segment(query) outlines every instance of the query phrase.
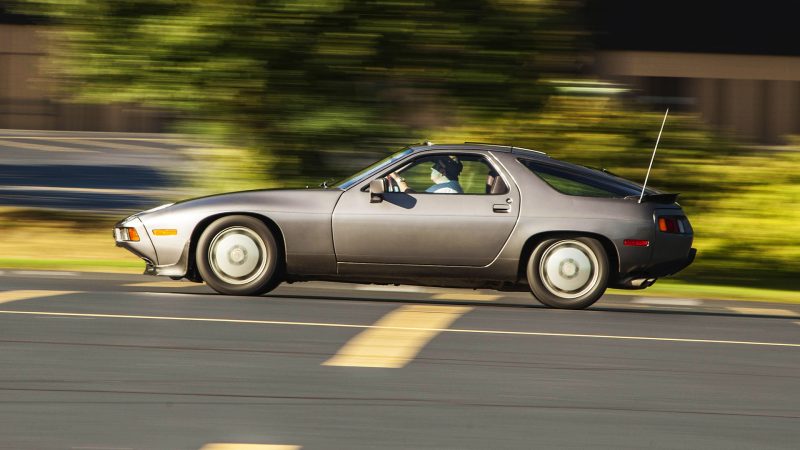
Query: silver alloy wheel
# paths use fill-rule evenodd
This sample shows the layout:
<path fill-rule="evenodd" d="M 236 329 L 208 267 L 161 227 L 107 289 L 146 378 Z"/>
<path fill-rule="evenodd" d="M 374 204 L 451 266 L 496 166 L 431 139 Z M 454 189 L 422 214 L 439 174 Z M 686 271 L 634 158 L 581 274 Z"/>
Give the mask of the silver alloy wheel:
<path fill-rule="evenodd" d="M 574 240 L 563 240 L 557 242 L 548 248 L 541 256 L 539 267 L 539 274 L 545 288 L 550 292 L 558 297 L 571 299 L 581 297 L 593 289 L 596 285 L 600 276 L 598 268 L 599 264 L 595 253 L 584 243 Z"/>
<path fill-rule="evenodd" d="M 260 277 L 267 268 L 270 256 L 263 239 L 255 232 L 247 227 L 235 226 L 223 230 L 215 235 L 209 246 L 209 260 L 211 268 L 216 276 L 226 283 L 238 285 L 246 284 Z"/>

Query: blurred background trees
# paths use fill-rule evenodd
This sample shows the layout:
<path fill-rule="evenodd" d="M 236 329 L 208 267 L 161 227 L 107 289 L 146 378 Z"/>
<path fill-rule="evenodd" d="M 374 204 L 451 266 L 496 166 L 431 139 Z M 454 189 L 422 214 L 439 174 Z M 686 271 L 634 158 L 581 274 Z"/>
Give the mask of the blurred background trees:
<path fill-rule="evenodd" d="M 181 115 L 180 129 L 210 136 L 238 158 L 250 158 L 262 174 L 253 178 L 272 184 L 294 184 L 300 175 L 318 177 L 343 175 L 348 169 L 334 167 L 345 157 L 395 148 L 423 138 L 422 131 L 508 113 L 531 113 L 546 99 L 547 87 L 538 81 L 542 74 L 571 59 L 563 56 L 574 51 L 575 32 L 564 25 L 571 16 L 562 3 L 543 1 L 487 0 L 290 0 L 225 2 L 181 0 L 30 0 L 23 5 L 23 9 L 52 19 L 59 58 L 55 66 L 76 98 L 98 102 L 133 102 L 173 109 Z"/>
<path fill-rule="evenodd" d="M 345 176 L 394 149 L 427 139 L 437 142 L 483 141 L 509 144 L 542 150 L 557 157 L 608 170 L 641 182 L 663 114 L 661 101 L 674 102 L 651 179 L 652 187 L 682 193 L 681 202 L 695 224 L 699 260 L 679 276 L 705 282 L 797 288 L 800 259 L 797 225 L 800 221 L 800 199 L 797 146 L 761 147 L 716 130 L 734 129 L 771 144 L 798 129 L 797 110 L 786 99 L 796 99 L 800 80 L 785 64 L 800 64 L 800 49 L 784 38 L 795 30 L 790 16 L 776 13 L 774 8 L 738 10 L 714 1 L 703 8 L 686 1 L 671 4 L 663 20 L 648 15 L 648 6 L 637 1 L 497 0 L 285 0 L 265 1 L 117 0 L 27 0 L 15 2 L 13 10 L 45 18 L 53 50 L 49 68 L 57 74 L 60 89 L 77 100 L 101 103 L 128 102 L 167 109 L 178 119 L 172 126 L 204 143 L 191 153 L 197 170 L 177 175 L 201 193 L 248 188 L 315 185 L 324 179 Z M 721 8 L 725 10 L 733 33 L 711 29 Z M 644 60 L 667 71 L 650 73 L 635 62 Z M 615 34 L 591 23 L 600 18 L 619 32 Z M 772 15 L 773 23 L 752 18 L 755 13 Z M 740 34 L 751 26 L 760 26 L 763 33 Z M 605 42 L 613 52 L 609 55 L 594 47 Z M 679 21 L 686 30 L 674 30 Z"/>

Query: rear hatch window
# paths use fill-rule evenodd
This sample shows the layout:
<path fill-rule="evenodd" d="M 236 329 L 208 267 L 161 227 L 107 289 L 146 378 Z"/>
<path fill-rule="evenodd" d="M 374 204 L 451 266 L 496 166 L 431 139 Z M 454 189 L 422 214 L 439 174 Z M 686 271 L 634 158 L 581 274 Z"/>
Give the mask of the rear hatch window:
<path fill-rule="evenodd" d="M 641 186 L 631 181 L 596 170 L 563 162 L 553 163 L 520 158 L 518 161 L 555 190 L 563 194 L 575 196 L 611 198 L 622 198 L 632 196 L 638 197 L 641 192 Z M 657 194 L 655 190 L 647 189 L 646 194 Z"/>

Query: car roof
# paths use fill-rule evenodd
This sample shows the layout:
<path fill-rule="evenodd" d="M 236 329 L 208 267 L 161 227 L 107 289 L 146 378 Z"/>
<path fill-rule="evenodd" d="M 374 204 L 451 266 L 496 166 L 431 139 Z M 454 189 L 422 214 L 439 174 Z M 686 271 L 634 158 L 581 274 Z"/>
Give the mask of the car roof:
<path fill-rule="evenodd" d="M 435 144 L 428 142 L 420 144 L 416 144 L 409 147 L 415 152 L 438 150 L 451 150 L 455 151 L 464 150 L 479 150 L 517 154 L 524 156 L 550 159 L 544 152 L 513 146 L 501 144 L 497 144 L 474 142 L 467 142 L 459 144 Z"/>

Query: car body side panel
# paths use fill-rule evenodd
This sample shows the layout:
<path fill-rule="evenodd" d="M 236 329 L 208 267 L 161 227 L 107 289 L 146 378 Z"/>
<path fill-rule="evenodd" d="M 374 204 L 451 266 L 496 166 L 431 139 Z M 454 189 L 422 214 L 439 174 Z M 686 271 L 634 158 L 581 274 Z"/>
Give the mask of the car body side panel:
<path fill-rule="evenodd" d="M 396 273 L 416 270 L 406 266 L 484 267 L 494 261 L 508 239 L 517 221 L 519 194 L 514 184 L 509 182 L 509 192 L 504 194 L 447 194 L 417 193 L 385 193 L 383 202 L 371 203 L 369 193 L 362 190 L 371 180 L 365 180 L 344 193 L 336 207 L 333 217 L 334 242 L 338 261 L 345 264 L 356 263 L 350 266 L 342 266 L 343 273 L 365 271 L 383 271 L 381 267 L 371 268 L 366 265 L 394 265 Z M 406 160 L 387 168 L 387 173 L 407 164 Z M 462 151 L 458 153 L 478 153 L 473 151 Z M 504 178 L 508 178 L 498 167 Z"/>
<path fill-rule="evenodd" d="M 506 200 L 515 196 L 508 196 L 386 193 L 384 202 L 371 204 L 369 192 L 351 191 L 345 195 L 334 213 L 333 223 L 337 257 L 340 262 L 387 264 L 442 265 L 463 266 L 485 266 L 493 261 L 508 238 L 517 220 L 516 209 L 506 212 L 493 212 L 493 203 L 507 205 Z"/>
<path fill-rule="evenodd" d="M 679 263 L 686 260 L 689 254 L 693 240 L 693 232 L 687 218 L 685 223 L 689 228 L 686 233 L 677 234 L 661 232 L 656 229 L 654 232 L 653 261 L 658 262 L 660 266 L 670 266 L 674 263 L 680 265 Z M 654 228 L 658 228 L 656 227 L 658 216 L 683 215 L 682 210 L 675 208 L 665 208 L 662 205 L 653 211 L 653 216 Z M 655 272 L 655 276 L 662 276 L 669 275 L 672 273 L 662 273 L 665 269 L 660 269 Z M 667 269 L 666 272 L 672 272 Z"/>
<path fill-rule="evenodd" d="M 331 212 L 342 191 L 338 190 L 265 190 L 242 192 L 208 197 L 182 202 L 165 209 L 139 216 L 153 241 L 157 255 L 157 267 L 159 273 L 174 276 L 186 275 L 190 238 L 198 225 L 206 219 L 235 214 L 247 214 L 267 218 L 276 224 L 283 236 L 286 253 L 287 270 L 291 273 L 295 271 L 302 273 L 335 273 L 335 262 L 331 232 Z M 155 229 L 176 229 L 178 234 L 166 236 L 156 236 L 151 233 Z"/>
<path fill-rule="evenodd" d="M 654 240 L 655 226 L 653 220 L 653 204 L 645 203 L 638 203 L 634 200 L 607 198 L 593 198 L 565 195 L 552 188 L 517 161 L 518 155 L 502 153 L 497 157 L 519 185 L 522 198 L 520 202 L 520 222 L 500 258 L 518 260 L 525 243 L 532 237 L 546 233 L 560 232 L 598 235 L 607 238 L 613 245 L 618 258 L 617 265 L 620 275 L 648 265 L 652 258 L 652 247 L 627 247 L 622 243 L 626 239 Z"/>

